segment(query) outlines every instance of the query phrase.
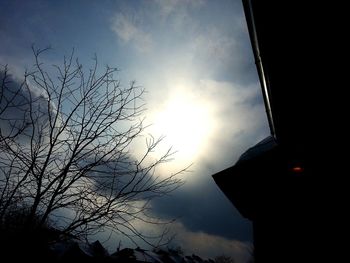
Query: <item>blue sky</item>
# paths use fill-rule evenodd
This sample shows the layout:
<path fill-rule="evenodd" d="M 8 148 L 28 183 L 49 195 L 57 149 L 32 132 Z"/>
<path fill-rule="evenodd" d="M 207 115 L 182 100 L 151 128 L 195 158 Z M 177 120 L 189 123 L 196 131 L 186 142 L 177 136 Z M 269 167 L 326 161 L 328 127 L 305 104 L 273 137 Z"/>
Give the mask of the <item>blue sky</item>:
<path fill-rule="evenodd" d="M 11 1 L 0 0 L 0 64 L 8 64 L 15 77 L 20 77 L 26 68 L 30 68 L 33 63 L 31 48 L 32 43 L 41 48 L 48 46 L 53 47 L 44 59 L 49 64 L 61 63 L 64 54 L 69 54 L 73 47 L 83 65 L 92 65 L 92 58 L 96 53 L 101 65 L 107 64 L 119 67 L 121 84 L 127 86 L 132 79 L 147 89 L 145 99 L 147 106 L 146 122 L 152 125 L 148 132 L 156 136 L 166 135 L 163 148 L 171 146 L 178 151 L 174 162 L 163 168 L 163 172 L 170 172 L 193 162 L 192 171 L 184 176 L 186 184 L 171 196 L 155 201 L 152 205 L 155 214 L 167 218 L 179 218 L 173 227 L 177 235 L 176 242 L 193 252 L 206 256 L 218 254 L 231 254 L 243 263 L 246 250 L 252 240 L 252 228 L 250 222 L 242 218 L 216 186 L 211 175 L 232 165 L 245 150 L 269 134 L 261 93 L 246 25 L 241 1 L 177 0 L 111 1 L 42 1 L 38 0 L 24 1 L 15 0 Z"/>

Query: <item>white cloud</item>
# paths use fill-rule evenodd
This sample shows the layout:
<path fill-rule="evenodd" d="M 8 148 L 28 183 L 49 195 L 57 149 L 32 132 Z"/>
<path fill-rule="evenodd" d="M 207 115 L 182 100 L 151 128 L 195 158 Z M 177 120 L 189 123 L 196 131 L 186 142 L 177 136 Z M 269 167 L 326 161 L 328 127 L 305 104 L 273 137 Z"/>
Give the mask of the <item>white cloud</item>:
<path fill-rule="evenodd" d="M 208 29 L 203 31 L 196 35 L 190 47 L 192 51 L 194 58 L 198 58 L 202 61 L 209 63 L 207 67 L 212 68 L 218 71 L 218 67 L 225 66 L 232 62 L 232 59 L 237 59 L 237 42 L 233 35 L 225 34 L 225 31 L 222 30 L 215 27 L 212 27 Z"/>
<path fill-rule="evenodd" d="M 176 11 L 177 11 L 179 6 L 195 7 L 199 7 L 201 6 L 206 2 L 203 0 L 154 0 L 154 1 L 160 8 L 162 16 L 165 17 L 169 16 L 172 13 Z"/>
<path fill-rule="evenodd" d="M 183 37 L 184 35 L 193 36 L 201 25 L 197 18 L 193 13 L 193 11 L 196 11 L 205 6 L 207 0 L 152 0 L 155 4 L 155 11 L 150 15 L 157 18 L 158 23 L 160 20 L 162 25 L 167 25 L 168 30 L 172 30 L 172 34 L 179 34 L 180 37 Z"/>
<path fill-rule="evenodd" d="M 176 10 L 176 6 L 178 5 L 180 1 L 178 0 L 154 0 L 154 2 L 158 5 L 159 5 L 160 10 L 163 17 L 167 17 L 170 14 L 175 10 Z"/>
<path fill-rule="evenodd" d="M 146 32 L 144 32 L 142 28 L 136 24 L 133 20 L 131 16 L 127 16 L 122 13 L 117 13 L 112 20 L 111 29 L 124 44 L 131 44 L 139 51 L 143 53 L 148 52 L 152 49 L 153 45 L 153 40 L 150 34 Z"/>
<path fill-rule="evenodd" d="M 238 154 L 241 154 L 244 149 L 248 145 L 253 144 L 260 140 L 266 136 L 266 117 L 262 102 L 258 101 L 260 94 L 260 88 L 257 83 L 251 85 L 241 86 L 232 82 L 218 81 L 210 79 L 202 79 L 194 92 L 200 94 L 202 99 L 210 103 L 212 112 L 211 116 L 215 121 L 215 129 L 211 137 L 208 138 L 207 147 L 202 156 L 208 162 L 213 163 L 212 156 L 216 156 L 214 163 L 217 167 L 224 165 L 218 161 L 223 160 L 230 161 L 232 165 L 234 160 L 227 160 L 229 152 L 235 152 L 238 159 Z M 253 134 L 256 141 L 252 141 L 242 140 L 242 135 L 248 138 Z M 225 149 L 228 153 L 222 150 Z"/>

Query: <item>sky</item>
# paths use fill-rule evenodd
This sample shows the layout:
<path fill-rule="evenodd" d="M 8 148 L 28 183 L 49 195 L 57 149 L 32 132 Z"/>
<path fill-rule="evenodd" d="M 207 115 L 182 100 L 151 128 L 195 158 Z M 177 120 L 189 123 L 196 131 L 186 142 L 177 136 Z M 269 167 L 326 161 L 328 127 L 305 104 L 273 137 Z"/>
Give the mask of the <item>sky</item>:
<path fill-rule="evenodd" d="M 92 58 L 96 54 L 100 63 L 118 67 L 121 84 L 127 86 L 133 80 L 146 89 L 145 99 L 147 110 L 145 115 L 147 124 L 151 124 L 147 132 L 155 136 L 165 136 L 160 151 L 171 146 L 176 151 L 175 160 L 163 168 L 163 172 L 170 172 L 190 164 L 192 170 L 183 176 L 185 185 L 171 195 L 152 202 L 153 214 L 165 218 L 178 218 L 172 229 L 177 233 L 174 243 L 181 245 L 186 252 L 209 257 L 222 254 L 231 255 L 239 262 L 244 262 L 253 241 L 251 223 L 243 218 L 215 184 L 211 176 L 216 173 L 233 165 L 244 151 L 269 135 L 269 131 L 259 83 L 241 1 L 237 0 L 124 0 L 82 1 L 0 0 L 0 65 L 7 64 L 14 76 L 19 77 L 33 64 L 32 44 L 39 48 L 52 47 L 45 59 L 48 64 L 60 63 L 64 55 L 70 54 L 73 47 L 81 63 L 88 66 L 93 64 Z"/>

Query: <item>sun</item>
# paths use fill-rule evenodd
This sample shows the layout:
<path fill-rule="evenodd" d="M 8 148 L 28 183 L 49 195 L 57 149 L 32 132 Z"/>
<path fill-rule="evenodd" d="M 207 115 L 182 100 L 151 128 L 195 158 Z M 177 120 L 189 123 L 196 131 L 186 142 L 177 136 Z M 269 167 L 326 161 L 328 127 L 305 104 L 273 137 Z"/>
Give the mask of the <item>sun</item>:
<path fill-rule="evenodd" d="M 177 92 L 174 94 L 164 103 L 162 108 L 156 112 L 153 125 L 154 131 L 158 134 L 164 135 L 167 142 L 169 144 L 177 151 L 179 156 L 183 159 L 192 160 L 205 149 L 206 146 L 213 127 L 213 118 L 211 117 L 210 104 L 202 100 L 184 89 L 177 89 Z"/>

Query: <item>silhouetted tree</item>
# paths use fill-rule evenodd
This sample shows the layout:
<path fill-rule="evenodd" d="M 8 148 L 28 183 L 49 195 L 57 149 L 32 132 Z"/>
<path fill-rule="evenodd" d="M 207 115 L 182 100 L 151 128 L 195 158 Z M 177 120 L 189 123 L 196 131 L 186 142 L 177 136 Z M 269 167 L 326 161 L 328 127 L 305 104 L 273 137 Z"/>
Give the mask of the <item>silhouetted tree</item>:
<path fill-rule="evenodd" d="M 173 247 L 168 247 L 168 251 L 171 253 L 175 253 L 175 254 L 183 256 L 184 254 L 184 252 L 181 246 L 177 246 Z"/>
<path fill-rule="evenodd" d="M 159 175 L 156 170 L 159 165 L 169 161 L 174 153 L 169 149 L 159 158 L 155 158 L 152 154 L 162 139 L 147 138 L 144 152 L 137 157 L 132 151 L 135 141 L 140 138 L 145 128 L 142 116 L 145 109 L 142 100 L 143 88 L 136 86 L 133 81 L 129 87 L 123 88 L 115 77 L 117 69 L 109 67 L 101 70 L 95 58 L 93 68 L 86 72 L 72 53 L 68 58 L 64 58 L 63 65 L 47 68 L 41 60 L 42 53 L 46 50 L 33 50 L 35 61 L 33 70 L 25 72 L 22 83 L 13 78 L 5 65 L 0 72 L 0 227 L 5 221 L 8 214 L 24 207 L 28 208 L 25 219 L 26 224 L 39 228 L 49 221 L 63 234 L 72 234 L 76 236 L 88 236 L 106 228 L 124 235 L 134 241 L 137 237 L 148 243 L 159 244 L 164 241 L 165 233 L 151 237 L 142 233 L 135 223 L 136 219 L 148 224 L 162 224 L 161 220 L 153 217 L 148 211 L 150 200 L 164 195 L 179 187 L 183 182 L 176 176 L 186 169 L 170 175 Z"/>
<path fill-rule="evenodd" d="M 216 257 L 214 261 L 216 262 L 214 263 L 234 263 L 234 262 L 233 258 L 232 258 L 228 256 L 223 255 Z"/>

